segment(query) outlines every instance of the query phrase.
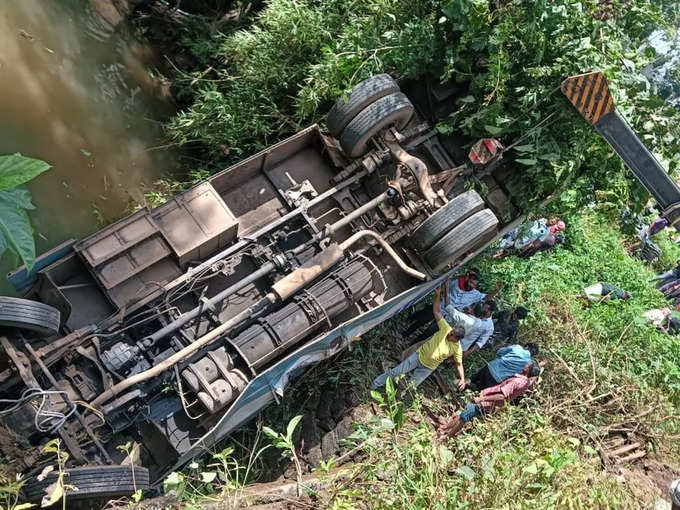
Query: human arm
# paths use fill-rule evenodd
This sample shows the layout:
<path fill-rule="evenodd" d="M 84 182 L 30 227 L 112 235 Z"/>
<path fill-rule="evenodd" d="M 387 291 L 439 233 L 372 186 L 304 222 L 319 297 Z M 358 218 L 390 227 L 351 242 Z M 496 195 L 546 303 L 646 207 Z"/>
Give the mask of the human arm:
<path fill-rule="evenodd" d="M 463 365 L 462 360 L 460 361 L 456 361 L 456 370 L 458 377 L 458 381 L 457 386 L 460 391 L 464 390 L 466 385 L 465 380 L 465 374 Z"/>
<path fill-rule="evenodd" d="M 453 394 L 453 390 L 443 377 L 439 372 L 440 371 L 435 371 L 433 374 L 436 382 L 444 394 Z"/>
<path fill-rule="evenodd" d="M 463 352 L 463 356 L 466 357 L 480 349 L 478 343 L 475 343 L 466 351 Z"/>
<path fill-rule="evenodd" d="M 435 291 L 435 297 L 433 303 L 433 313 L 435 321 L 438 322 L 442 319 L 441 308 L 441 300 L 440 295 L 442 290 L 438 287 Z"/>
<path fill-rule="evenodd" d="M 493 323 L 491 319 L 486 320 L 482 321 L 482 329 L 479 333 L 477 338 L 474 344 L 468 351 L 468 354 L 480 349 L 486 345 L 489 339 L 494 332 L 494 327 Z"/>

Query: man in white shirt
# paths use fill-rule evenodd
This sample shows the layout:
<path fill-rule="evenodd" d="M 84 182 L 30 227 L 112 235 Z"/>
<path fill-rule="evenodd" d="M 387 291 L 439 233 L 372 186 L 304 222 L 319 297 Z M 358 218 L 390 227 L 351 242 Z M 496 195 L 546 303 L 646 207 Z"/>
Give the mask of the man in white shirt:
<path fill-rule="evenodd" d="M 473 269 L 469 269 L 464 276 L 457 277 L 452 280 L 447 278 L 444 283 L 445 287 L 444 298 L 442 302 L 441 309 L 442 314 L 447 317 L 446 307 L 450 306 L 454 309 L 461 311 L 468 309 L 473 305 L 484 300 L 491 300 L 503 286 L 501 282 L 496 283 L 494 291 L 486 294 L 476 289 L 479 282 L 479 274 L 477 270 Z M 436 330 L 436 326 L 432 323 L 432 315 L 430 309 L 428 307 L 414 313 L 410 317 L 411 323 L 405 332 L 405 337 L 409 337 L 422 326 L 429 325 L 429 327 L 414 340 L 417 342 L 429 338 Z"/>
<path fill-rule="evenodd" d="M 497 307 L 494 300 L 476 304 L 474 312 L 477 316 L 458 311 L 450 305 L 445 309 L 444 316 L 450 324 L 458 324 L 463 326 L 465 330 L 465 336 L 461 341 L 461 345 L 463 349 L 463 355 L 466 356 L 482 348 L 488 341 L 494 331 L 492 316 Z"/>

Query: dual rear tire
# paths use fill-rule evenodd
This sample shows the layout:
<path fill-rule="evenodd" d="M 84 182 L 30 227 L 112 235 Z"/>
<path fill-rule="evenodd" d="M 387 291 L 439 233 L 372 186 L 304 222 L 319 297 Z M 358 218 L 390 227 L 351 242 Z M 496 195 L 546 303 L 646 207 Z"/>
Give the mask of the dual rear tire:
<path fill-rule="evenodd" d="M 435 273 L 440 273 L 462 260 L 469 254 L 480 248 L 494 237 L 498 229 L 499 222 L 491 210 L 484 208 L 484 201 L 476 191 L 468 191 L 455 197 L 425 220 L 414 232 L 410 238 L 411 245 L 420 253 L 427 264 Z"/>
<path fill-rule="evenodd" d="M 424 259 L 434 272 L 440 273 L 480 248 L 486 243 L 492 240 L 497 232 L 499 221 L 490 209 L 483 209 L 463 221 L 452 229 L 423 254 Z"/>
<path fill-rule="evenodd" d="M 364 155 L 370 148 L 370 140 L 382 130 L 392 126 L 402 130 L 414 115 L 414 107 L 389 75 L 381 74 L 365 80 L 354 87 L 347 98 L 338 100 L 329 113 L 327 119 L 327 126 L 330 133 L 337 138 L 344 153 L 351 159 Z M 499 222 L 491 210 L 486 208 L 483 199 L 474 191 L 468 191 L 454 198 L 424 221 L 410 236 L 410 245 L 420 253 L 427 264 L 436 274 L 442 272 L 478 249 L 493 238 L 497 231 Z"/>
<path fill-rule="evenodd" d="M 382 130 L 393 125 L 398 129 L 402 129 L 412 117 L 414 112 L 414 107 L 408 99 L 400 90 L 395 81 L 388 74 L 382 74 L 370 78 L 360 83 L 352 89 L 347 99 L 339 99 L 332 108 L 327 117 L 327 126 L 330 133 L 337 138 L 344 153 L 351 159 L 358 158 L 370 150 L 370 140 Z"/>

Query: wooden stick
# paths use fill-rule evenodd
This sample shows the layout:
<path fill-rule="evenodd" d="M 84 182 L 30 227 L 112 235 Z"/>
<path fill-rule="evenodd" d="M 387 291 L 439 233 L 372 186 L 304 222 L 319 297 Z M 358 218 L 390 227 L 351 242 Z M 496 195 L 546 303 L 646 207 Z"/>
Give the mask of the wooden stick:
<path fill-rule="evenodd" d="M 621 436 L 617 436 L 607 441 L 605 441 L 605 445 L 608 450 L 612 448 L 614 448 L 624 444 L 626 439 Z"/>
<path fill-rule="evenodd" d="M 581 383 L 582 383 L 581 379 L 577 376 L 571 367 L 566 363 L 562 357 L 553 350 L 549 348 L 547 350 L 556 357 L 567 370 L 568 372 L 576 382 Z"/>
<path fill-rule="evenodd" d="M 607 362 L 605 365 L 606 368 L 608 368 L 613 358 L 614 353 L 618 351 L 617 347 L 618 347 L 623 337 L 629 328 L 633 323 L 633 321 L 630 321 L 623 330 L 621 334 L 617 340 L 615 346 L 611 350 L 611 352 Z"/>
<path fill-rule="evenodd" d="M 645 416 L 652 413 L 653 411 L 657 409 L 657 406 L 653 406 L 647 410 L 637 414 L 623 421 L 612 424 L 608 426 L 610 430 L 614 430 L 614 427 L 622 426 L 632 421 Z"/>
<path fill-rule="evenodd" d="M 616 459 L 616 463 L 619 464 L 627 462 L 641 458 L 647 455 L 647 451 L 641 451 L 630 455 L 626 457 Z"/>
<path fill-rule="evenodd" d="M 614 456 L 618 456 L 622 454 L 627 453 L 640 447 L 642 445 L 638 442 L 630 444 L 629 444 L 617 449 L 613 451 L 608 452 L 609 455 Z"/>

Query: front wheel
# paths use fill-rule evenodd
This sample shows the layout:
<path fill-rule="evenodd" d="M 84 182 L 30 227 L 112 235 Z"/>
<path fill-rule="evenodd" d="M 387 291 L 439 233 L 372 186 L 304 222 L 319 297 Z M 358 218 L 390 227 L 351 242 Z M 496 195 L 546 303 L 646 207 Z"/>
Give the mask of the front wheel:
<path fill-rule="evenodd" d="M 0 326 L 12 327 L 35 332 L 45 336 L 59 334 L 61 316 L 60 311 L 49 305 L 28 299 L 0 296 Z"/>

